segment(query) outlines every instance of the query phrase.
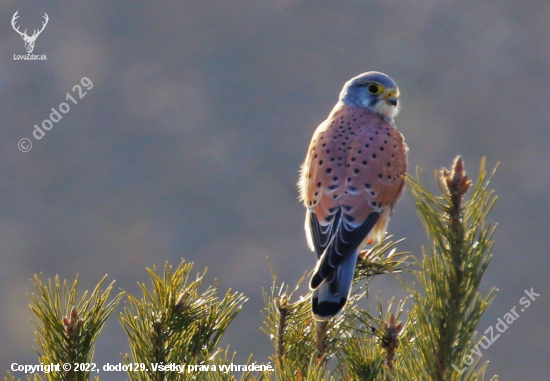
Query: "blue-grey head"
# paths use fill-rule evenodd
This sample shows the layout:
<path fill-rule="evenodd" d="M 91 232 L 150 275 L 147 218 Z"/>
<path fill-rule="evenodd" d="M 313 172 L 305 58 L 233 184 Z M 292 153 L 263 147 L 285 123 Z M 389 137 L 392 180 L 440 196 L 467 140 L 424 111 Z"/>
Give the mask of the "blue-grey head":
<path fill-rule="evenodd" d="M 398 113 L 398 101 L 400 94 L 398 87 L 392 78 L 380 72 L 370 71 L 359 75 L 349 80 L 344 86 L 340 94 L 340 101 L 347 105 L 355 107 L 365 108 L 373 111 L 391 119 Z"/>

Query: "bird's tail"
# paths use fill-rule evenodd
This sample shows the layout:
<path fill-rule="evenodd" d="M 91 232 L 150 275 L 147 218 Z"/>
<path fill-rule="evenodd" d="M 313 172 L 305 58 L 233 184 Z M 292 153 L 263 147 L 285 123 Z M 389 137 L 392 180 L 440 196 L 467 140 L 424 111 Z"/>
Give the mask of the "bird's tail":
<path fill-rule="evenodd" d="M 313 291 L 312 302 L 312 309 L 313 315 L 316 320 L 326 321 L 339 315 L 343 310 L 351 290 L 358 253 L 357 249 L 344 259 L 336 271 L 330 276 L 322 282 L 320 286 Z"/>

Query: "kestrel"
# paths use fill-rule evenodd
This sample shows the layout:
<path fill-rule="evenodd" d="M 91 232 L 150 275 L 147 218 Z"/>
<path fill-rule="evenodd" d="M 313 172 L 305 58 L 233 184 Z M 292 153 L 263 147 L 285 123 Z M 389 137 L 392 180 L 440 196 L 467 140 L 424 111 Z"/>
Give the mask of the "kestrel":
<path fill-rule="evenodd" d="M 310 282 L 310 288 L 314 290 L 312 300 L 312 312 L 315 320 L 329 320 L 342 312 L 350 292 L 359 250 L 368 244 L 382 240 L 395 205 L 403 192 L 408 148 L 402 135 L 396 127 L 393 118 L 398 112 L 399 89 L 394 81 L 383 73 L 370 71 L 351 79 L 344 86 L 337 103 L 326 120 L 319 125 L 312 138 L 302 170 L 299 184 L 301 197 L 307 209 L 305 227 L 308 246 L 317 253 L 318 261 Z"/>

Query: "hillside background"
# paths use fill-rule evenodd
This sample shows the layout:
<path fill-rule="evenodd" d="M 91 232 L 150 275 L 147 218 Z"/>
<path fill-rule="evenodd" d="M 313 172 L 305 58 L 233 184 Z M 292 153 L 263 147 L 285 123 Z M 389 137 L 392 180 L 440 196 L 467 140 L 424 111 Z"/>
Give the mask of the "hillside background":
<path fill-rule="evenodd" d="M 396 121 L 410 148 L 409 165 L 423 167 L 431 181 L 433 169 L 449 166 L 455 155 L 462 154 L 471 177 L 476 177 L 480 158 L 487 155 L 489 169 L 502 162 L 492 184 L 500 198 L 489 219 L 499 222 L 492 264 L 484 278 L 484 289 L 499 288 L 498 296 L 479 325 L 482 332 L 519 303 L 525 289 L 532 289 L 541 295 L 484 354 L 490 362 L 488 374 L 499 374 L 502 379 L 547 379 L 550 369 L 547 321 L 550 310 L 549 244 L 550 2 L 544 0 L 516 1 L 300 1 L 296 0 L 144 1 L 72 1 L 2 1 L 0 7 L 0 220 L 0 373 L 9 370 L 10 363 L 37 364 L 28 295 L 33 289 L 30 280 L 36 272 L 71 280 L 79 273 L 81 290 L 93 288 L 104 274 L 117 281 L 116 286 L 137 294 L 137 282 L 148 282 L 145 266 L 179 263 L 181 257 L 196 263 L 197 272 L 208 266 L 210 283 L 217 279 L 221 292 L 229 288 L 243 292 L 251 299 L 224 337 L 243 364 L 251 352 L 262 362 L 272 353 L 271 343 L 261 331 L 262 288 L 270 288 L 269 260 L 282 281 L 294 284 L 304 272 L 314 267 L 314 256 L 307 248 L 303 231 L 304 209 L 297 199 L 298 170 L 315 127 L 328 116 L 345 81 L 363 71 L 378 70 L 390 74 L 402 90 L 402 110 Z M 397 238 L 408 238 L 400 247 L 418 256 L 427 238 L 409 195 L 403 196 L 388 230 Z M 129 344 L 117 320 L 118 312 L 110 318 L 96 345 L 96 364 L 119 363 Z M 48 117 L 83 76 L 93 80 L 94 87 L 39 141 L 31 137 L 33 126 Z M 23 41 L 9 23 L 18 9 L 20 30 L 39 28 L 45 11 L 51 20 L 37 40 L 33 54 L 47 54 L 47 61 L 14 61 L 13 54 L 25 54 Z M 383 298 L 404 293 L 396 278 L 382 277 L 374 281 L 373 292 L 382 291 Z M 20 152 L 16 144 L 21 138 L 31 138 L 34 147 L 27 153 Z M 127 380 L 125 373 L 100 373 L 103 380 Z"/>

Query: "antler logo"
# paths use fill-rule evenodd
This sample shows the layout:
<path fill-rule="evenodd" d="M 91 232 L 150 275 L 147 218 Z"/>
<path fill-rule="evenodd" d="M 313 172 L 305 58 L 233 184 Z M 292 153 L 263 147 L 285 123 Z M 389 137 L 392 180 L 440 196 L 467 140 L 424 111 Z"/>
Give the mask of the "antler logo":
<path fill-rule="evenodd" d="M 42 27 L 39 31 L 35 29 L 32 36 L 28 36 L 26 33 L 26 28 L 24 32 L 20 32 L 18 27 L 16 27 L 16 19 L 19 18 L 17 10 L 12 18 L 11 23 L 12 26 L 15 31 L 20 34 L 21 38 L 24 40 L 27 53 L 32 53 L 34 48 L 36 39 L 42 32 L 47 24 L 49 19 L 47 14 L 44 15 L 45 23 L 44 21 Z"/>

